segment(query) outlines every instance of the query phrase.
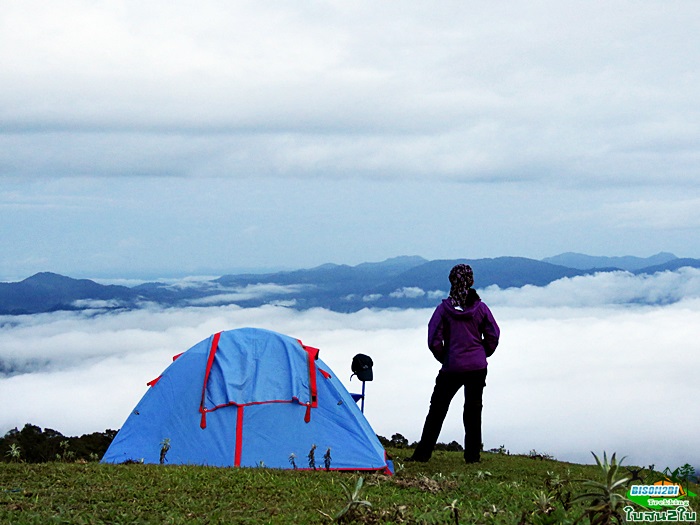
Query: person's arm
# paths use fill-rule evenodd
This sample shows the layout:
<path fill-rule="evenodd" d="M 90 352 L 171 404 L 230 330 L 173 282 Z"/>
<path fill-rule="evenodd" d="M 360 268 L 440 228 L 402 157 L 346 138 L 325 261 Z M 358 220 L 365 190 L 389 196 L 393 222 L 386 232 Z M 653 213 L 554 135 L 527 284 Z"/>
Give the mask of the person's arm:
<path fill-rule="evenodd" d="M 442 305 L 439 305 L 434 312 L 428 324 L 428 346 L 436 360 L 443 364 L 444 361 L 444 351 L 443 326 Z"/>
<path fill-rule="evenodd" d="M 483 305 L 485 315 L 481 323 L 480 329 L 483 336 L 483 344 L 487 357 L 490 357 L 495 351 L 499 343 L 500 333 L 500 329 L 493 316 L 490 310 L 486 305 L 482 303 Z"/>

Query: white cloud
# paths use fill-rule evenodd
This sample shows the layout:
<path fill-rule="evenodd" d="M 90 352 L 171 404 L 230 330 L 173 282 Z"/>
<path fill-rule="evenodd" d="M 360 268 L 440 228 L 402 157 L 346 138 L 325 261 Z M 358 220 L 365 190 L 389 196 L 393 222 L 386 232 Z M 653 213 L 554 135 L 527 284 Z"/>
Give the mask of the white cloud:
<path fill-rule="evenodd" d="M 82 309 L 110 309 L 117 308 L 124 305 L 121 301 L 115 299 L 107 300 L 102 300 L 87 299 L 83 300 L 77 300 L 72 303 L 72 306 Z"/>
<path fill-rule="evenodd" d="M 443 298 L 447 295 L 447 292 L 439 290 L 426 291 L 419 287 L 403 287 L 388 294 L 393 298 L 417 298 L 427 296 L 428 298 L 437 300 Z M 382 297 L 380 296 L 376 298 Z"/>
<path fill-rule="evenodd" d="M 390 293 L 389 295 L 394 298 L 416 298 L 421 297 L 425 295 L 425 291 L 418 287 L 403 287 Z"/>
<path fill-rule="evenodd" d="M 160 279 L 157 281 L 164 283 L 170 288 L 177 290 L 189 289 L 216 288 L 221 286 L 213 281 L 221 276 L 188 276 L 188 277 L 177 279 Z"/>
<path fill-rule="evenodd" d="M 369 3 L 280 6 L 264 2 L 225 4 L 201 1 L 196 7 L 163 3 L 94 4 L 82 1 L 62 2 L 60 6 L 28 1 L 5 6 L 0 40 L 0 105 L 5 131 L 2 164 L 8 171 L 41 176 L 41 172 L 97 174 L 138 173 L 235 176 L 266 173 L 289 175 L 367 174 L 373 178 L 404 176 L 475 180 L 525 177 L 600 183 L 674 180 L 693 185 L 697 155 L 697 129 L 692 122 L 697 74 L 684 60 L 700 47 L 696 32 L 697 7 L 690 4 L 661 11 L 657 5 L 622 2 L 592 6 L 550 1 L 528 6 L 482 6 L 453 2 L 438 5 Z"/>
<path fill-rule="evenodd" d="M 232 262 L 255 269 L 277 261 L 291 269 L 333 261 L 355 263 L 403 254 L 407 248 L 430 259 L 463 257 L 465 249 L 484 258 L 508 253 L 540 258 L 569 250 L 646 254 L 662 249 L 698 257 L 698 164 L 697 88 L 700 72 L 689 57 L 700 55 L 697 3 L 684 2 L 661 8 L 659 3 L 622 0 L 600 4 L 550 0 L 524 5 L 448 1 L 429 6 L 420 2 L 295 3 L 294 7 L 264 2 L 110 2 L 28 0 L 4 4 L 0 30 L 0 175 L 4 180 L 0 203 L 1 274 L 12 280 L 43 270 L 135 278 L 188 273 L 217 273 Z M 464 233 L 465 204 L 472 215 L 489 219 Z"/>
<path fill-rule="evenodd" d="M 678 270 L 661 272 L 650 275 L 637 275 L 627 272 L 605 272 L 592 275 L 561 279 L 542 287 L 528 285 L 521 288 L 500 289 L 496 286 L 487 287 L 481 294 L 489 298 L 489 304 L 516 307 L 596 307 L 606 305 L 641 304 L 665 304 L 677 302 L 685 298 L 700 298 L 700 269 L 686 267 Z"/>
<path fill-rule="evenodd" d="M 694 296 L 663 306 L 623 306 L 586 301 L 565 307 L 540 301 L 542 297 L 556 296 L 555 290 L 528 288 L 505 303 L 494 290 L 482 290 L 502 329 L 501 345 L 490 361 L 484 407 L 484 438 L 487 449 L 503 444 L 513 452 L 526 453 L 533 449 L 570 461 L 591 462 L 590 450 L 613 452 L 629 456 L 628 463 L 674 467 L 687 462 L 700 465 L 694 445 L 700 424 L 693 416 L 692 400 L 700 397 L 697 374 L 700 369 L 700 342 L 695 333 L 700 321 L 700 298 Z M 176 355 L 217 331 L 253 325 L 285 333 L 321 349 L 321 357 L 351 391 L 359 391 L 360 384 L 350 380 L 350 361 L 356 353 L 368 353 L 375 362 L 375 380 L 367 385 L 366 415 L 377 433 L 388 436 L 399 431 L 411 441 L 418 440 L 438 366 L 426 348 L 427 324 L 432 310 L 363 310 L 349 315 L 318 309 L 301 312 L 272 306 L 250 309 L 230 306 L 160 310 L 156 309 L 92 316 L 72 312 L 3 318 L 0 333 L 0 360 L 35 360 L 40 369 L 0 380 L 0 398 L 8 400 L 0 416 L 0 432 L 29 422 L 71 435 L 119 427 L 146 389 L 145 383 L 158 376 Z M 455 399 L 441 435 L 441 441 L 461 440 L 460 399 Z M 598 275 L 561 284 L 586 289 L 593 283 L 604 286 Z M 629 286 L 648 287 L 648 278 L 623 276 Z M 661 275 L 669 287 L 681 285 L 684 280 Z M 612 293 L 625 293 L 625 288 L 612 286 Z"/>
<path fill-rule="evenodd" d="M 296 293 L 308 286 L 306 285 L 280 285 L 272 283 L 261 283 L 257 284 L 251 284 L 244 287 L 234 288 L 230 292 L 213 295 L 198 299 L 189 300 L 189 304 L 200 306 L 226 304 L 233 302 L 249 300 L 262 298 L 271 295 Z"/>
<path fill-rule="evenodd" d="M 684 229 L 692 229 L 700 227 L 700 198 L 680 198 L 672 200 L 652 198 L 612 204 L 605 207 L 604 212 L 609 215 L 619 228 L 654 229 L 665 230 L 677 228 Z"/>
<path fill-rule="evenodd" d="M 297 305 L 297 301 L 296 299 L 292 299 L 290 300 L 274 300 L 269 302 L 270 306 L 287 307 L 293 307 Z"/>

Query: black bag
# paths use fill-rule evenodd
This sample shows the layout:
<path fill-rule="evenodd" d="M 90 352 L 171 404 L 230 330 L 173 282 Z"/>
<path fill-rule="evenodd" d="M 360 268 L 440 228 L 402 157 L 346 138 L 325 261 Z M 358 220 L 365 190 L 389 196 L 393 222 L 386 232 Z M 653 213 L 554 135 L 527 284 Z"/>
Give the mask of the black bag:
<path fill-rule="evenodd" d="M 373 363 L 372 359 L 368 356 L 363 354 L 358 354 L 353 357 L 351 368 L 354 374 L 362 381 L 373 381 L 373 373 L 372 369 Z"/>

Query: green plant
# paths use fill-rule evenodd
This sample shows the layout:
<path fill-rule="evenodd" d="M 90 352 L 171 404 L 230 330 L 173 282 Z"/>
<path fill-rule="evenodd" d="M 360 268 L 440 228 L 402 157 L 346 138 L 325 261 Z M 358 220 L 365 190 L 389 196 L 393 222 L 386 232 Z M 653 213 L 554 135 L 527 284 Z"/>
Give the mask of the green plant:
<path fill-rule="evenodd" d="M 509 450 L 506 449 L 504 444 L 503 444 L 499 446 L 499 447 L 491 449 L 487 452 L 489 452 L 497 454 L 503 454 L 508 455 L 510 454 Z"/>
<path fill-rule="evenodd" d="M 602 462 L 594 452 L 592 452 L 598 466 L 604 477 L 604 482 L 587 480 L 582 483 L 589 491 L 575 497 L 573 501 L 579 501 L 588 502 L 588 506 L 577 522 L 586 517 L 590 520 L 590 525 L 603 525 L 613 523 L 623 523 L 622 508 L 631 503 L 625 496 L 618 492 L 630 478 L 619 476 L 620 467 L 624 457 L 618 462 L 614 452 L 609 463 L 607 455 L 604 451 Z"/>
<path fill-rule="evenodd" d="M 326 471 L 329 471 L 330 469 L 331 464 L 332 460 L 331 455 L 331 448 L 329 447 L 323 457 L 324 461 L 324 467 Z"/>
<path fill-rule="evenodd" d="M 369 501 L 361 499 L 360 495 L 362 491 L 364 481 L 364 477 L 359 477 L 356 483 L 354 490 L 351 492 L 344 483 L 340 482 L 340 484 L 348 500 L 345 506 L 335 515 L 334 520 L 339 521 L 345 518 L 351 518 L 356 513 L 358 508 L 367 508 L 373 506 Z"/>
<path fill-rule="evenodd" d="M 532 502 L 536 508 L 528 514 L 524 512 L 519 523 L 521 525 L 528 523 L 535 525 L 563 525 L 573 523 L 573 519 L 568 516 L 566 509 L 562 506 L 558 505 L 558 499 L 557 495 L 548 493 L 544 491 L 539 491 L 534 494 L 535 498 Z"/>
<path fill-rule="evenodd" d="M 61 454 L 56 454 L 56 461 L 62 461 L 67 462 L 72 461 L 75 457 L 75 453 L 69 450 L 70 442 L 67 440 L 63 440 L 58 444 L 61 450 Z"/>
<path fill-rule="evenodd" d="M 453 516 L 455 525 L 459 525 L 459 509 L 457 505 L 458 500 L 454 499 L 451 503 L 451 504 L 445 507 L 444 506 L 444 510 L 449 510 Z"/>
<path fill-rule="evenodd" d="M 571 493 L 568 488 L 570 481 L 554 471 L 547 470 L 546 475 L 545 483 L 546 490 L 535 491 L 533 500 L 534 510 L 527 512 L 523 512 L 519 524 L 522 525 L 528 523 L 535 525 L 559 525 L 573 523 L 573 518 L 568 517 L 568 512 L 571 507 Z"/>
<path fill-rule="evenodd" d="M 18 445 L 13 443 L 9 447 L 8 452 L 7 450 L 6 454 L 10 459 L 13 462 L 17 462 L 21 461 L 21 449 Z"/>
<path fill-rule="evenodd" d="M 313 444 L 307 456 L 308 460 L 309 468 L 316 470 L 315 455 L 315 451 L 317 447 L 317 444 Z"/>
<path fill-rule="evenodd" d="M 545 460 L 554 460 L 554 457 L 548 454 L 544 453 L 539 453 L 534 449 L 533 449 L 529 452 L 528 456 L 532 459 Z"/>
<path fill-rule="evenodd" d="M 166 460 L 166 455 L 168 451 L 169 451 L 171 447 L 170 440 L 169 438 L 165 438 L 161 441 L 160 446 L 161 446 L 160 453 L 160 464 L 164 464 Z"/>
<path fill-rule="evenodd" d="M 545 492 L 546 491 L 539 491 L 535 493 L 535 498 L 533 502 L 535 506 L 535 510 L 534 513 L 537 513 L 547 515 L 551 514 L 555 509 L 554 502 L 555 504 L 555 496 Z"/>
<path fill-rule="evenodd" d="M 563 509 L 567 511 L 570 509 L 572 495 L 568 487 L 570 483 L 568 479 L 562 477 L 558 474 L 551 471 L 547 471 L 547 477 L 545 483 L 546 488 L 551 491 L 555 499 L 561 504 Z"/>

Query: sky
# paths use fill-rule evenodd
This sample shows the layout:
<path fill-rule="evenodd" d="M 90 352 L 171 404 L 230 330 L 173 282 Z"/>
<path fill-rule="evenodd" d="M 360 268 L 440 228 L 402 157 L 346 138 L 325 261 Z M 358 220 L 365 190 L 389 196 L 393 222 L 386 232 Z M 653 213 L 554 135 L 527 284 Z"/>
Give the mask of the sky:
<path fill-rule="evenodd" d="M 437 2 L 242 1 L 154 2 L 0 1 L 0 281 L 20 280 L 42 270 L 77 277 L 143 278 L 226 273 L 242 270 L 310 267 L 328 262 L 354 264 L 402 255 L 420 255 L 428 259 L 518 255 L 537 259 L 569 251 L 598 255 L 648 256 L 664 250 L 682 257 L 700 257 L 700 101 L 696 95 L 700 79 L 700 4 L 694 1 L 629 1 Z"/>
<path fill-rule="evenodd" d="M 501 343 L 489 362 L 483 417 L 483 438 L 486 449 L 503 447 L 512 453 L 527 454 L 533 450 L 568 462 L 593 463 L 591 452 L 626 456 L 625 464 L 673 469 L 688 463 L 700 470 L 700 452 L 697 447 L 700 356 L 700 269 L 688 269 L 649 276 L 634 276 L 621 272 L 566 279 L 541 287 L 501 290 L 493 286 L 479 291 L 501 326 Z M 97 315 L 98 310 L 0 317 L 0 360 L 13 364 L 20 373 L 0 378 L 0 435 L 26 423 L 56 430 L 67 436 L 119 428 L 148 388 L 145 383 L 157 377 L 172 362 L 171 358 L 221 330 L 253 326 L 287 334 L 320 349 L 320 356 L 351 393 L 361 391 L 361 383 L 350 379 L 352 355 L 365 352 L 374 360 L 374 380 L 366 384 L 365 415 L 377 434 L 389 437 L 399 432 L 411 442 L 418 441 L 439 365 L 427 349 L 427 324 L 432 310 L 364 310 L 347 315 L 318 308 L 302 312 L 278 306 L 244 309 L 231 305 L 217 307 L 152 309 Z M 460 393 L 451 406 L 439 441 L 463 441 Z M 629 305 L 630 297 L 655 297 L 674 296 L 676 301 L 662 306 Z"/>

